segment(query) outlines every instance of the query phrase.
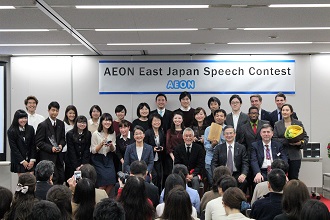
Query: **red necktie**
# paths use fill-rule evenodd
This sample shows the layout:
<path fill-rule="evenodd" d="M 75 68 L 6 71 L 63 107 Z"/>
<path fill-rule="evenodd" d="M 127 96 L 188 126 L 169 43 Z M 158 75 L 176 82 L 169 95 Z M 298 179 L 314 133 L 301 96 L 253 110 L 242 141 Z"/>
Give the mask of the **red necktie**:
<path fill-rule="evenodd" d="M 267 160 L 271 160 L 270 151 L 270 150 L 268 145 L 265 145 L 266 149 L 266 158 Z M 271 170 L 271 166 L 269 164 L 267 167 L 267 172 L 268 174 Z"/>
<path fill-rule="evenodd" d="M 257 134 L 257 126 L 255 122 L 253 125 L 253 130 L 254 134 Z"/>

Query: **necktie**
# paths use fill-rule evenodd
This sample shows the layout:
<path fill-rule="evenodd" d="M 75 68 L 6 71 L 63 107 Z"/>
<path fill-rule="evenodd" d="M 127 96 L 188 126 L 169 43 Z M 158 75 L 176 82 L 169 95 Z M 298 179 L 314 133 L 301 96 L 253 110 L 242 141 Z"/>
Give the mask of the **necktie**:
<path fill-rule="evenodd" d="M 253 130 L 254 134 L 257 134 L 257 126 L 255 122 L 253 125 Z"/>
<path fill-rule="evenodd" d="M 190 150 L 191 147 L 189 147 L 191 146 L 187 147 L 187 156 L 189 161 L 190 155 L 191 151 L 190 153 L 191 148 Z"/>
<path fill-rule="evenodd" d="M 53 128 L 56 135 L 56 122 L 53 123 Z"/>
<path fill-rule="evenodd" d="M 282 118 L 282 116 L 281 111 L 277 114 L 279 114 L 279 120 L 283 119 Z"/>
<path fill-rule="evenodd" d="M 163 110 L 159 110 L 159 114 L 160 114 L 162 118 L 163 116 Z"/>
<path fill-rule="evenodd" d="M 232 147 L 233 146 L 229 146 L 228 149 L 227 162 L 227 166 L 231 172 L 232 174 L 233 172 L 233 164 L 232 149 L 231 151 Z"/>
<path fill-rule="evenodd" d="M 270 151 L 270 150 L 268 145 L 265 145 L 266 149 L 266 158 L 267 160 L 271 160 Z M 271 166 L 269 164 L 267 167 L 267 172 L 268 174 L 271 170 Z"/>

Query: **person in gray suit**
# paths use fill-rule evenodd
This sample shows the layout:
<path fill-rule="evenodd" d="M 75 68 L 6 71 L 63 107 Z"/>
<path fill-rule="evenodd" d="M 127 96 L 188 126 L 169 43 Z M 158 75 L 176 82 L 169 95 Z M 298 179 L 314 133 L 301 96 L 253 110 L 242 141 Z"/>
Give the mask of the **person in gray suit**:
<path fill-rule="evenodd" d="M 274 126 L 274 134 L 273 138 L 274 140 L 282 143 L 286 152 L 288 156 L 288 160 L 289 168 L 288 176 L 289 180 L 294 179 L 298 179 L 299 175 L 299 170 L 300 170 L 302 154 L 300 149 L 302 149 L 308 142 L 309 138 L 304 128 L 303 133 L 303 139 L 295 143 L 289 143 L 287 139 L 286 139 L 284 135 L 287 127 L 291 125 L 298 125 L 304 127 L 301 121 L 297 120 L 292 117 L 293 113 L 293 107 L 289 104 L 284 104 L 281 109 L 282 116 L 282 120 L 276 122 Z"/>
<path fill-rule="evenodd" d="M 237 134 L 241 132 L 241 126 L 244 124 L 248 123 L 249 119 L 248 115 L 242 112 L 241 111 L 242 100 L 240 96 L 238 95 L 232 95 L 229 100 L 229 104 L 231 105 L 232 111 L 231 113 L 227 114 L 225 124 L 233 126 Z"/>
<path fill-rule="evenodd" d="M 145 132 L 143 128 L 143 127 L 137 125 L 137 126 L 134 127 L 133 135 L 134 134 L 135 143 L 128 145 L 125 153 L 124 160 L 124 172 L 130 173 L 130 167 L 131 163 L 137 160 L 142 161 L 142 160 L 146 162 L 148 168 L 147 170 L 147 174 L 150 175 L 153 169 L 154 161 L 153 147 L 145 143 L 144 142 Z"/>

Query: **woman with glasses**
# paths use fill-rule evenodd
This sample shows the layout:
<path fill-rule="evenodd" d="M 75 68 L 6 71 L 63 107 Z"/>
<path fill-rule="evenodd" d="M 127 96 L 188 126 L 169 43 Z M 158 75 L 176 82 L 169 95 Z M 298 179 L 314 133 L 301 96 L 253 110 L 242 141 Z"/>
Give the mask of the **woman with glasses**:
<path fill-rule="evenodd" d="M 78 116 L 74 124 L 74 126 L 72 130 L 68 131 L 66 135 L 67 145 L 68 149 L 67 150 L 67 154 L 66 169 L 70 177 L 72 176 L 75 170 L 79 170 L 82 165 L 84 164 L 88 164 L 90 159 L 91 132 L 89 130 L 88 132 L 87 123 L 87 119 L 85 116 L 79 115 L 81 116 Z"/>

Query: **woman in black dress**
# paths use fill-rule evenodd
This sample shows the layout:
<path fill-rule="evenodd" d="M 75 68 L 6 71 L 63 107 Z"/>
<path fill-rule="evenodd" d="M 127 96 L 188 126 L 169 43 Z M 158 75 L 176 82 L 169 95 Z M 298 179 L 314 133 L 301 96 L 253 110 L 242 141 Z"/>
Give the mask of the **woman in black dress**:
<path fill-rule="evenodd" d="M 34 164 L 36 160 L 36 154 L 35 135 L 34 128 L 28 124 L 28 117 L 27 113 L 23 110 L 17 110 L 14 115 L 14 119 L 13 119 L 12 123 L 7 132 L 9 144 L 11 149 L 11 172 L 17 173 L 19 175 L 23 173 L 29 172 L 33 175 L 34 168 Z"/>
<path fill-rule="evenodd" d="M 91 132 L 89 130 L 88 132 L 87 123 L 87 119 L 85 116 L 79 115 L 81 116 L 78 116 L 74 124 L 74 126 L 72 130 L 68 131 L 66 135 L 67 145 L 68 149 L 67 150 L 67 156 L 66 169 L 70 175 L 71 177 L 76 169 L 78 171 L 83 164 L 88 164 L 90 159 Z"/>

